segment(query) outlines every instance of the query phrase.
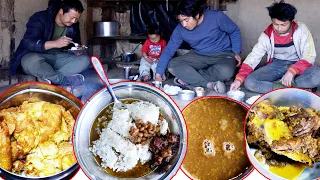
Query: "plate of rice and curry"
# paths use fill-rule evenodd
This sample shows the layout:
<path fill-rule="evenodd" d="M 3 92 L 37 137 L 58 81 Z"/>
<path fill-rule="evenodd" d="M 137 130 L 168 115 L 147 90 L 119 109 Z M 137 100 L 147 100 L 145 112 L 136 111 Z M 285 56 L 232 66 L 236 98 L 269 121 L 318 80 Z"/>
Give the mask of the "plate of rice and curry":
<path fill-rule="evenodd" d="M 287 88 L 273 91 L 264 95 L 253 104 L 247 118 L 246 127 L 246 146 L 248 156 L 251 162 L 258 171 L 265 176 L 270 179 L 315 179 L 320 177 L 320 129 L 320 97 L 308 91 L 294 88 Z"/>
<path fill-rule="evenodd" d="M 122 82 L 112 85 L 112 87 L 116 95 L 125 105 L 124 107 L 113 107 L 112 99 L 106 88 L 94 95 L 85 105 L 80 113 L 75 126 L 74 133 L 75 133 L 74 140 L 75 153 L 79 163 L 86 175 L 91 179 L 165 179 L 173 177 L 179 169 L 186 150 L 186 126 L 180 110 L 170 97 L 159 89 L 143 83 L 131 82 Z"/>

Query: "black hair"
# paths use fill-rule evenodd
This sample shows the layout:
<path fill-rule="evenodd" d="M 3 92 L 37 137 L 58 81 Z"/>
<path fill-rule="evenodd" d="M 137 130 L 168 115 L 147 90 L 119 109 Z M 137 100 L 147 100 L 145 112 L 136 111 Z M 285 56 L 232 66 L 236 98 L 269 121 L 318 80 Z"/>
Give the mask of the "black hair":
<path fill-rule="evenodd" d="M 84 9 L 81 2 L 79 1 L 81 0 L 63 0 L 61 6 L 62 11 L 63 9 L 63 13 L 65 13 L 69 12 L 70 9 L 72 9 L 80 13 L 81 13 L 85 10 Z"/>
<path fill-rule="evenodd" d="M 288 21 L 293 21 L 297 12 L 297 10 L 294 6 L 284 2 L 285 1 L 280 1 L 279 3 L 275 3 L 268 7 L 267 8 L 269 12 L 269 17 L 270 15 L 271 19 L 275 18 L 281 21 L 285 21 L 290 20 Z"/>
<path fill-rule="evenodd" d="M 176 14 L 177 16 L 182 15 L 195 18 L 197 15 L 201 16 L 206 8 L 206 1 L 204 0 L 182 0 L 178 2 L 176 10 Z"/>
<path fill-rule="evenodd" d="M 63 11 L 63 13 L 67 13 L 72 9 L 80 13 L 82 13 L 84 10 L 82 3 L 81 4 L 80 0 L 49 0 L 48 7 L 50 10 L 55 11 L 59 10 L 61 8 Z"/>
<path fill-rule="evenodd" d="M 148 35 L 154 34 L 159 35 L 160 35 L 161 37 L 162 33 L 160 29 L 157 25 L 151 24 L 147 26 L 147 31 Z"/>

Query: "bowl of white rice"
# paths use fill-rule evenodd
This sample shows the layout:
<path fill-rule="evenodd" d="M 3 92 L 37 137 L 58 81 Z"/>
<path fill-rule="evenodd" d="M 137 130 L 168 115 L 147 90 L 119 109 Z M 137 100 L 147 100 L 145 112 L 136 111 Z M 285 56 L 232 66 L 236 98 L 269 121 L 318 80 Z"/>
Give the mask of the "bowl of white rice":
<path fill-rule="evenodd" d="M 178 107 L 171 98 L 162 91 L 154 87 L 147 84 L 135 82 L 122 82 L 112 85 L 112 86 L 116 96 L 120 99 L 137 99 L 145 103 L 141 105 L 146 106 L 145 113 L 139 114 L 142 116 L 149 113 L 154 108 L 150 108 L 151 104 L 155 105 L 159 110 L 160 113 L 166 121 L 169 130 L 171 134 L 179 135 L 179 147 L 176 154 L 171 161 L 170 169 L 165 172 L 160 173 L 158 172 L 152 172 L 144 176 L 138 178 L 130 178 L 132 179 L 170 179 L 175 175 L 179 168 L 185 155 L 187 142 L 186 127 L 182 114 Z M 94 149 L 90 141 L 90 132 L 96 118 L 103 109 L 113 102 L 108 90 L 104 88 L 91 97 L 84 106 L 78 116 L 74 130 L 74 137 L 73 141 L 75 153 L 79 164 L 87 176 L 91 179 L 120 179 L 107 173 L 96 161 L 92 153 L 102 153 L 96 148 Z M 126 144 L 127 142 L 118 139 L 116 134 L 127 133 L 127 132 L 113 132 L 109 131 L 115 127 L 111 127 L 103 132 L 104 136 L 103 140 L 96 143 L 103 143 L 105 142 L 114 143 L 116 147 L 130 149 L 132 145 Z M 124 164 L 115 168 L 122 169 L 130 168 L 130 164 Z M 150 117 L 144 116 L 151 121 L 157 121 L 157 119 L 152 120 L 151 115 Z M 124 116 L 124 112 L 118 115 Z M 143 147 L 138 151 L 144 151 Z M 113 137 L 108 139 L 113 133 Z M 132 151 L 127 151 L 129 155 Z M 132 105 L 129 109 L 134 108 Z M 120 131 L 127 127 L 123 127 Z M 120 147 L 119 144 L 124 144 Z M 129 178 L 123 178 L 126 179 L 131 179 Z"/>

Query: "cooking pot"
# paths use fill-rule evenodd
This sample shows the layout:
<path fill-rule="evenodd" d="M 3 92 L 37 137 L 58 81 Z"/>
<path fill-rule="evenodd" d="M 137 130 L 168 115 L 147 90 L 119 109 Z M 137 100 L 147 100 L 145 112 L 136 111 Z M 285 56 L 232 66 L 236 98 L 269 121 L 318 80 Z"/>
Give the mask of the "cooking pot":
<path fill-rule="evenodd" d="M 165 173 L 160 174 L 153 172 L 143 177 L 134 179 L 171 179 L 177 172 L 181 164 L 186 152 L 187 135 L 186 126 L 182 114 L 178 107 L 171 98 L 162 91 L 154 87 L 147 84 L 135 82 L 121 82 L 112 85 L 115 94 L 119 99 L 132 98 L 148 101 L 155 104 L 160 107 L 160 111 L 168 122 L 170 131 L 175 134 L 180 134 L 180 140 L 179 149 L 175 158 L 173 159 L 171 168 Z M 74 133 L 74 140 L 73 138 L 75 152 L 78 162 L 85 173 L 91 180 L 114 179 L 118 179 L 105 172 L 96 162 L 93 155 L 89 150 L 90 144 L 90 132 L 94 121 L 98 114 L 108 105 L 113 102 L 108 90 L 104 88 L 90 98 L 82 109 L 75 124 Z"/>
<path fill-rule="evenodd" d="M 106 21 L 104 22 L 94 22 L 94 36 L 97 37 L 107 37 L 118 36 L 119 34 L 119 22 L 115 21 Z"/>
<path fill-rule="evenodd" d="M 19 106 L 25 101 L 33 102 L 44 101 L 61 105 L 67 110 L 69 110 L 73 117 L 76 119 L 77 115 L 79 111 L 82 106 L 81 102 L 74 96 L 61 88 L 55 86 L 37 82 L 29 82 L 22 84 L 9 89 L 0 97 L 0 110 Z M 10 179 L 17 180 L 26 179 L 39 180 L 50 179 L 54 180 L 59 179 L 69 179 L 76 174 L 80 166 L 76 163 L 71 166 L 66 170 L 54 175 L 42 177 L 28 177 L 12 173 L 1 168 L 0 169 L 0 176 L 5 179 Z"/>
<path fill-rule="evenodd" d="M 122 54 L 121 55 L 114 58 L 112 59 L 120 59 L 120 61 L 125 62 L 131 62 L 135 61 L 135 53 L 127 52 L 126 52 Z"/>
<path fill-rule="evenodd" d="M 131 62 L 135 61 L 135 53 L 126 52 L 122 54 L 123 58 L 122 56 L 122 61 L 125 62 Z"/>
<path fill-rule="evenodd" d="M 135 53 L 126 52 L 124 53 L 119 56 L 113 58 L 113 60 L 121 59 L 120 60 L 120 61 L 125 62 L 131 62 L 135 61 Z"/>

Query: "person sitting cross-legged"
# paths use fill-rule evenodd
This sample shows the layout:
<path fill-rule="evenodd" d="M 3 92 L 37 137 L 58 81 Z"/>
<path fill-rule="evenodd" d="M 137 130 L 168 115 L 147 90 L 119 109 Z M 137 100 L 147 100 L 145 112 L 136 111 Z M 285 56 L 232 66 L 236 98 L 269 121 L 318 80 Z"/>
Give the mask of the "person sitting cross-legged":
<path fill-rule="evenodd" d="M 43 11 L 38 12 L 31 16 L 26 26 L 27 28 L 23 38 L 20 43 L 10 63 L 11 74 L 15 74 L 22 71 L 27 74 L 34 76 L 40 81 L 62 86 L 80 86 L 84 84 L 84 77 L 80 73 L 87 69 L 90 64 L 90 60 L 89 56 L 78 54 L 69 53 L 64 51 L 70 44 L 74 42 L 80 44 L 80 33 L 78 21 L 84 9 L 80 1 L 78 0 L 50 0 L 49 3 L 48 9 Z"/>
<path fill-rule="evenodd" d="M 286 87 L 296 87 L 310 89 L 320 86 L 320 67 L 314 66 L 316 55 L 314 43 L 312 36 L 306 25 L 300 22 L 295 22 L 294 19 L 297 12 L 296 8 L 289 4 L 282 2 L 276 3 L 267 8 L 272 22 L 265 31 L 261 34 L 257 44 L 254 47 L 251 53 L 247 57 L 243 63 L 234 81 L 231 85 L 230 90 L 235 90 L 239 88 L 243 82 L 245 88 L 251 91 L 261 93 L 265 93 L 277 88 Z M 267 52 L 268 58 L 268 64 L 256 70 L 254 70 L 260 62 L 262 58 Z"/>

